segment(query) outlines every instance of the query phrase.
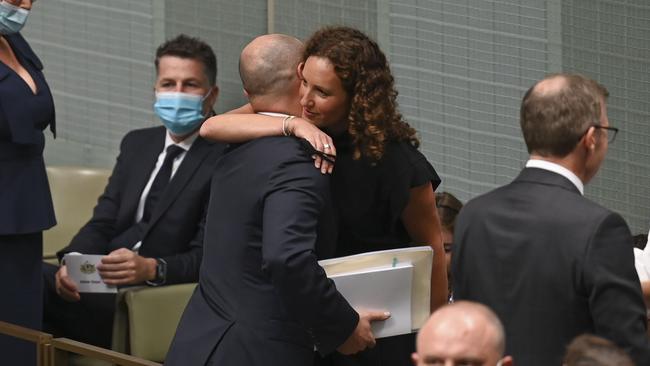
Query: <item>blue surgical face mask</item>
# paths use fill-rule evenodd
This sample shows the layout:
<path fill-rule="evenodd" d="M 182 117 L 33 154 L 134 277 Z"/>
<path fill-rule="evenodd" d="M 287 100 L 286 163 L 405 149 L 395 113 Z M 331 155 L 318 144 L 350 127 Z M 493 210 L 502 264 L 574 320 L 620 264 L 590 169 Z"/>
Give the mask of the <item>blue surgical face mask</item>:
<path fill-rule="evenodd" d="M 4 1 L 0 2 L 0 35 L 8 35 L 12 34 L 17 33 L 22 29 L 26 22 L 27 18 L 29 14 L 29 10 L 18 7 Z"/>
<path fill-rule="evenodd" d="M 209 93 L 204 96 L 186 93 L 176 92 L 158 92 L 156 95 L 156 101 L 154 105 L 154 110 L 165 126 L 172 134 L 179 136 L 185 135 L 196 129 L 205 119 L 203 112 L 203 102 Z"/>

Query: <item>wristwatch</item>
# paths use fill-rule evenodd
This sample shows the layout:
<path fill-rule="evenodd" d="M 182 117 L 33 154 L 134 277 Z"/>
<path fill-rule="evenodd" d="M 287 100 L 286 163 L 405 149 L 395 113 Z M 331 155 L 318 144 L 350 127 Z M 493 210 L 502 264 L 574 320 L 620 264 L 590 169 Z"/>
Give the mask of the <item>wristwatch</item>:
<path fill-rule="evenodd" d="M 167 263 L 164 259 L 160 258 L 156 258 L 156 270 L 155 277 L 152 281 L 147 281 L 147 284 L 151 286 L 159 286 L 164 284 L 166 280 L 167 270 Z"/>

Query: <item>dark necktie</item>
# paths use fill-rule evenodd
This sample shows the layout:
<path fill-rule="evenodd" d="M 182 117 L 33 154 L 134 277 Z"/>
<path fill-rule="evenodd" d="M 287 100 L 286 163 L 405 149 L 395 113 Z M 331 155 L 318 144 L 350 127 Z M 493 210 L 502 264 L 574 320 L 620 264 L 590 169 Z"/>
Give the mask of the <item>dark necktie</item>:
<path fill-rule="evenodd" d="M 176 145 L 169 145 L 166 150 L 166 155 L 162 165 L 157 174 L 151 186 L 145 201 L 142 220 L 144 222 L 148 222 L 154 209 L 170 179 L 174 159 L 185 150 Z"/>

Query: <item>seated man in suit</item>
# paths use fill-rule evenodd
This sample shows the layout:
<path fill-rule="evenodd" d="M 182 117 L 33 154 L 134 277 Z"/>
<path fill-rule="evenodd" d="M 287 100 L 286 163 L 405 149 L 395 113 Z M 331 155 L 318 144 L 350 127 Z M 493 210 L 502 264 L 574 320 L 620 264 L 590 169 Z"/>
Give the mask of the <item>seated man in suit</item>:
<path fill-rule="evenodd" d="M 225 149 L 223 144 L 208 142 L 197 135 L 203 121 L 212 114 L 212 107 L 218 96 L 216 81 L 216 57 L 210 46 L 198 39 L 181 35 L 159 46 L 156 54 L 155 65 L 157 70 L 155 111 L 164 126 L 141 129 L 129 132 L 122 141 L 118 158 L 104 193 L 100 196 L 92 217 L 80 230 L 68 246 L 57 253 L 60 259 L 67 253 L 106 254 L 97 270 L 107 284 L 120 286 L 142 284 L 154 286 L 197 281 L 202 254 L 202 221 L 209 195 L 210 180 L 215 163 Z M 45 326 L 53 333 L 103 347 L 110 347 L 114 302 L 112 294 L 79 294 L 73 281 L 68 276 L 66 267 L 63 262 L 60 267 L 45 265 L 44 270 L 46 283 L 45 306 Z"/>
<path fill-rule="evenodd" d="M 358 314 L 336 289 L 317 262 L 316 250 L 323 242 L 317 231 L 325 232 L 333 228 L 324 226 L 323 217 L 329 213 L 329 178 L 314 167 L 308 145 L 293 137 L 267 137 L 233 146 L 217 165 L 212 181 L 210 202 L 205 230 L 204 259 L 199 283 L 183 315 L 165 362 L 166 366 L 187 365 L 264 365 L 303 366 L 312 364 L 314 347 L 324 355 L 337 349 L 344 353 L 353 353 L 375 344 L 369 321 L 387 318 L 387 314 L 372 312 Z M 240 72 L 245 90 L 253 109 L 258 113 L 299 114 L 298 93 L 300 85 L 296 72 L 303 44 L 295 38 L 281 35 L 268 35 L 256 38 L 243 50 L 240 60 Z"/>
<path fill-rule="evenodd" d="M 434 312 L 420 330 L 417 339 L 417 351 L 411 355 L 415 366 L 436 365 L 472 365 L 495 366 L 510 366 L 514 364 L 511 356 L 504 356 L 505 346 L 505 336 L 503 326 L 493 311 L 481 304 L 463 301 L 443 306 Z"/>
<path fill-rule="evenodd" d="M 606 107 L 607 90 L 595 81 L 576 74 L 557 74 L 546 77 L 527 91 L 522 102 L 520 123 L 530 156 L 525 168 L 513 182 L 477 198 L 465 205 L 457 220 L 452 261 L 455 299 L 481 302 L 493 309 L 505 325 L 508 352 L 520 365 L 560 365 L 566 345 L 577 335 L 588 332 L 607 338 L 626 350 L 639 365 L 650 365 L 650 343 L 646 335 L 645 311 L 638 278 L 634 268 L 632 236 L 627 225 L 621 216 L 583 197 L 584 186 L 597 172 L 618 129 L 609 126 Z"/>

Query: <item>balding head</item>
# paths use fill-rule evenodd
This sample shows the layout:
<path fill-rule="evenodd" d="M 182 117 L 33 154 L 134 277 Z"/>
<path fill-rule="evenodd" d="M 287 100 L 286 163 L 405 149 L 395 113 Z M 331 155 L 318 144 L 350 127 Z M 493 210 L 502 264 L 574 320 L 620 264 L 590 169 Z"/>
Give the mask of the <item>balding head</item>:
<path fill-rule="evenodd" d="M 595 81 L 579 74 L 554 74 L 548 76 L 537 83 L 527 91 L 523 99 L 520 114 L 520 124 L 529 153 L 545 157 L 563 158 L 571 153 L 587 130 L 592 126 L 601 124 L 601 115 L 608 93 L 606 89 Z"/>
<path fill-rule="evenodd" d="M 505 336 L 502 324 L 494 313 L 486 306 L 476 303 L 462 301 L 447 305 L 434 312 L 419 332 L 417 339 L 417 353 L 412 354 L 415 365 L 433 364 L 437 361 L 445 365 L 452 365 L 464 362 L 472 365 L 495 366 L 500 362 L 504 365 L 509 365 L 513 360 L 509 357 L 503 357 L 505 349 Z"/>
<path fill-rule="evenodd" d="M 293 92 L 298 84 L 296 69 L 302 55 L 303 45 L 301 41 L 293 37 L 280 34 L 270 34 L 257 37 L 244 48 L 240 56 L 239 69 L 241 79 L 244 87 L 250 99 L 265 96 L 281 96 L 289 92 Z"/>
<path fill-rule="evenodd" d="M 610 365 L 623 366 L 633 366 L 634 362 L 630 358 L 625 351 L 618 347 L 612 342 L 604 338 L 593 335 L 584 334 L 575 338 L 569 345 L 563 363 L 564 366 L 606 366 Z"/>

